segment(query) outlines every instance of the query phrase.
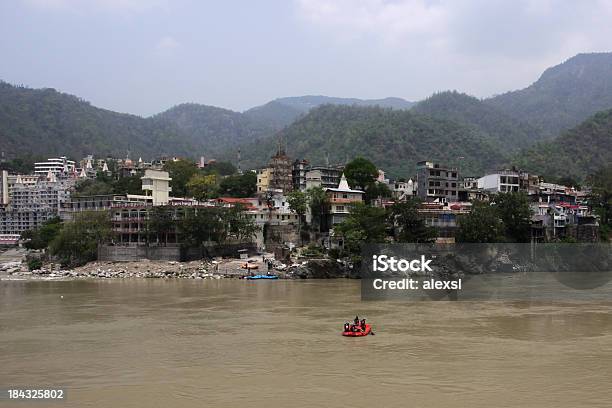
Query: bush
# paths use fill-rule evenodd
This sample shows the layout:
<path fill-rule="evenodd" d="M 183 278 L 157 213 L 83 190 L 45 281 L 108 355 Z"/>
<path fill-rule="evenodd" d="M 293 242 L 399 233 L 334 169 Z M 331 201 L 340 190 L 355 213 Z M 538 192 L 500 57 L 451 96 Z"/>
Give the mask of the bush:
<path fill-rule="evenodd" d="M 36 269 L 41 269 L 43 265 L 43 262 L 41 258 L 33 256 L 28 255 L 26 259 L 27 264 L 29 271 L 38 270 Z"/>

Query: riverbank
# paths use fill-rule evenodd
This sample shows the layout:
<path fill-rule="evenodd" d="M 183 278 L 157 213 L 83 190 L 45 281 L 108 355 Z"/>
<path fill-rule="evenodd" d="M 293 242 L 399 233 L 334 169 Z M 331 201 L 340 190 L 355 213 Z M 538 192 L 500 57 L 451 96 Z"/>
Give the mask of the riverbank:
<path fill-rule="evenodd" d="M 338 262 L 327 259 L 315 259 L 287 265 L 270 258 L 255 257 L 248 260 L 238 259 L 203 260 L 188 262 L 162 261 L 145 260 L 126 262 L 103 262 L 95 261 L 79 267 L 67 269 L 52 263 L 45 264 L 42 268 L 29 271 L 25 262 L 21 260 L 17 261 L 13 260 L 0 264 L 0 280 L 13 280 L 36 279 L 42 280 L 82 278 L 113 279 L 143 278 L 150 279 L 215 279 L 230 278 L 239 279 L 254 274 L 262 274 L 271 273 L 282 279 L 328 279 L 349 277 L 343 265 Z M 247 262 L 252 269 L 247 270 L 243 267 Z M 268 261 L 271 265 L 268 271 Z"/>

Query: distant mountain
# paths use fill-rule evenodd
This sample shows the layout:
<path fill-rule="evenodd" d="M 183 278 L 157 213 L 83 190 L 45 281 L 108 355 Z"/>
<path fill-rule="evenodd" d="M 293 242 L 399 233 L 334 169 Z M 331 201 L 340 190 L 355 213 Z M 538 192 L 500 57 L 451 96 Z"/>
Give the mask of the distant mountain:
<path fill-rule="evenodd" d="M 269 123 L 274 123 L 277 127 L 281 128 L 290 124 L 300 117 L 314 108 L 324 104 L 366 106 L 377 106 L 385 108 L 400 109 L 410 109 L 415 104 L 400 98 L 394 97 L 390 97 L 382 99 L 368 99 L 344 98 L 310 95 L 305 96 L 279 98 L 260 106 L 248 110 L 243 113 L 248 116 L 254 119 L 264 120 Z"/>
<path fill-rule="evenodd" d="M 128 150 L 135 155 L 150 157 L 163 153 L 188 155 L 193 151 L 192 147 L 175 126 L 150 119 L 146 119 L 133 115 L 118 113 L 94 107 L 82 99 L 51 89 L 33 89 L 14 86 L 0 81 L 0 150 L 4 151 L 7 157 L 26 155 L 42 155 L 47 156 L 65 154 L 75 158 L 80 158 L 87 154 L 93 153 L 100 156 L 109 155 L 124 157 Z"/>
<path fill-rule="evenodd" d="M 0 149 L 8 157 L 28 155 L 68 155 L 77 159 L 88 154 L 123 157 L 129 150 L 133 157 L 138 156 L 150 158 L 162 155 L 177 155 L 196 158 L 202 155 L 208 158 L 215 157 L 222 152 L 232 151 L 226 158 L 234 160 L 238 146 L 254 142 L 270 136 L 318 104 L 329 101 L 339 104 L 378 104 L 391 107 L 410 106 L 408 102 L 395 98 L 368 101 L 364 100 L 322 97 L 306 97 L 282 98 L 242 113 L 216 107 L 190 103 L 181 104 L 151 117 L 145 118 L 98 108 L 75 96 L 59 92 L 53 89 L 34 89 L 13 85 L 0 81 Z"/>
<path fill-rule="evenodd" d="M 279 129 L 273 122 L 260 118 L 252 118 L 247 115 L 229 110 L 216 107 L 192 103 L 187 103 L 178 105 L 150 118 L 160 124 L 177 127 L 189 145 L 199 148 L 200 153 L 209 157 L 214 156 L 224 149 L 231 148 L 243 143 L 247 143 L 271 135 Z"/>
<path fill-rule="evenodd" d="M 552 137 L 558 135 L 560 131 L 572 128 L 596 112 L 612 108 L 612 53 L 592 53 L 590 54 L 579 54 L 558 65 L 546 70 L 536 82 L 524 89 L 507 93 L 485 100 L 484 102 L 514 118 L 540 129 L 545 136 Z"/>
<path fill-rule="evenodd" d="M 596 114 L 578 126 L 549 141 L 542 142 L 522 151 L 513 158 L 512 164 L 540 175 L 556 178 L 561 177 L 571 177 L 582 181 L 587 176 L 612 163 L 612 110 L 607 110 Z"/>
<path fill-rule="evenodd" d="M 541 131 L 535 128 L 509 116 L 495 107 L 485 103 L 474 97 L 454 91 L 447 91 L 438 93 L 415 105 L 411 110 L 440 119 L 446 119 L 473 126 L 480 131 L 487 134 L 510 150 L 528 146 L 541 139 Z"/>
<path fill-rule="evenodd" d="M 324 105 L 314 109 L 273 137 L 243 147 L 244 168 L 264 165 L 275 150 L 278 137 L 287 142 L 289 156 L 297 158 L 305 158 L 316 164 L 322 164 L 327 153 L 331 162 L 343 162 L 357 156 L 364 156 L 392 175 L 406 177 L 414 175 L 416 161 L 424 160 L 437 160 L 447 163 L 460 166 L 463 171 L 469 174 L 477 174 L 485 170 L 492 170 L 506 160 L 502 148 L 485 133 L 471 126 L 449 120 L 435 118 L 405 110 L 395 110 L 387 108 L 334 105 Z"/>

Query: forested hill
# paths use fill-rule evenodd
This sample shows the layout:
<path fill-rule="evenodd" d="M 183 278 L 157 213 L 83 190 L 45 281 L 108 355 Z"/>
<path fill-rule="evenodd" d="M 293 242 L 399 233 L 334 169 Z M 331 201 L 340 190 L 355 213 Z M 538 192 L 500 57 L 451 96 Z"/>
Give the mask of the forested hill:
<path fill-rule="evenodd" d="M 95 107 L 80 98 L 51 89 L 34 89 L 13 85 L 0 81 L 0 146 L 6 157 L 62 155 L 78 158 L 88 155 L 123 157 L 129 150 L 133 156 L 151 158 L 163 155 L 177 155 L 194 158 L 202 155 L 209 158 L 218 156 L 222 152 L 231 152 L 231 159 L 235 159 L 237 147 L 271 136 L 281 128 L 313 107 L 326 101 L 341 104 L 379 104 L 398 108 L 409 106 L 409 102 L 396 98 L 377 100 L 365 100 L 311 96 L 278 99 L 261 107 L 242 113 L 216 107 L 190 103 L 178 105 L 161 113 L 148 118 L 119 113 Z"/>
<path fill-rule="evenodd" d="M 514 157 L 512 163 L 521 168 L 546 176 L 555 178 L 562 177 L 571 177 L 578 180 L 583 180 L 589 175 L 612 163 L 612 110 L 607 110 L 596 114 L 575 128 L 565 132 L 560 136 L 552 140 L 539 143 L 523 151 Z"/>
<path fill-rule="evenodd" d="M 590 54 L 579 54 L 556 66 L 547 69 L 536 82 L 524 89 L 507 93 L 485 100 L 485 103 L 520 121 L 538 128 L 548 137 L 554 137 L 564 130 L 569 129 L 575 126 L 597 112 L 612 108 L 612 53 L 592 53 Z"/>
<path fill-rule="evenodd" d="M 391 97 L 380 99 L 368 99 L 346 98 L 333 97 L 314 95 L 308 95 L 304 96 L 279 98 L 260 106 L 244 111 L 245 115 L 253 119 L 272 123 L 279 128 L 281 128 L 290 124 L 316 107 L 326 104 L 357 106 L 377 106 L 385 108 L 400 109 L 408 109 L 414 105 L 414 103 L 397 97 Z"/>
<path fill-rule="evenodd" d="M 278 134 L 286 141 L 289 156 L 307 159 L 316 164 L 322 164 L 327 153 L 331 162 L 344 162 L 348 159 L 358 156 L 366 157 L 394 176 L 413 176 L 416 162 L 422 160 L 437 160 L 460 166 L 465 173 L 475 174 L 494 169 L 506 160 L 499 145 L 486 134 L 473 127 L 448 120 L 432 118 L 428 116 L 404 110 L 395 110 L 387 108 L 332 105 L 324 105 L 312 110 L 305 116 L 283 130 Z M 250 144 L 242 149 L 245 167 L 265 164 L 275 149 L 278 136 L 255 144 Z"/>
<path fill-rule="evenodd" d="M 262 118 L 252 118 L 242 113 L 216 107 L 192 103 L 187 103 L 178 105 L 150 118 L 161 125 L 165 124 L 175 126 L 179 129 L 190 146 L 199 146 L 200 151 L 209 158 L 215 156 L 222 150 L 235 147 L 240 144 L 257 140 L 265 136 L 270 136 L 281 128 L 273 122 Z"/>
<path fill-rule="evenodd" d="M 94 107 L 87 102 L 74 96 L 58 92 L 53 89 L 31 89 L 0 82 L 0 148 L 9 157 L 27 155 L 68 155 L 77 159 L 91 153 L 101 156 L 109 154 L 123 158 L 128 150 L 137 155 L 152 157 L 163 152 L 170 154 L 189 154 L 193 150 L 175 126 L 132 115 L 118 113 Z"/>
<path fill-rule="evenodd" d="M 535 128 L 509 116 L 496 108 L 474 97 L 454 91 L 447 91 L 438 93 L 415 105 L 411 111 L 428 115 L 440 119 L 446 119 L 474 126 L 479 130 L 487 134 L 493 139 L 501 143 L 509 150 L 528 146 L 541 139 L 541 132 Z"/>

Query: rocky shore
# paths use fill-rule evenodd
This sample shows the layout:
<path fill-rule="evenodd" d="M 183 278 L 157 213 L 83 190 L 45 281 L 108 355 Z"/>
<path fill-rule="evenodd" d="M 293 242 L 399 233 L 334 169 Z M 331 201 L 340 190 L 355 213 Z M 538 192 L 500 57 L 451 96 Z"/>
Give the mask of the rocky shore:
<path fill-rule="evenodd" d="M 144 260 L 132 262 L 91 262 L 83 266 L 71 269 L 66 269 L 57 264 L 46 264 L 42 268 L 29 271 L 25 262 L 17 261 L 0 264 L 0 279 L 22 280 L 29 279 L 43 279 L 41 280 L 92 278 L 99 279 L 120 279 L 139 278 L 162 279 L 206 279 L 243 278 L 251 274 L 268 273 L 267 264 L 253 260 L 249 260 L 250 264 L 258 265 L 258 269 L 247 270 L 243 268 L 246 260 L 205 260 L 189 262 L 161 261 Z M 272 261 L 270 272 L 282 279 L 325 279 L 350 277 L 345 265 L 333 260 L 323 259 L 316 259 L 290 265 L 283 264 L 277 261 Z"/>

